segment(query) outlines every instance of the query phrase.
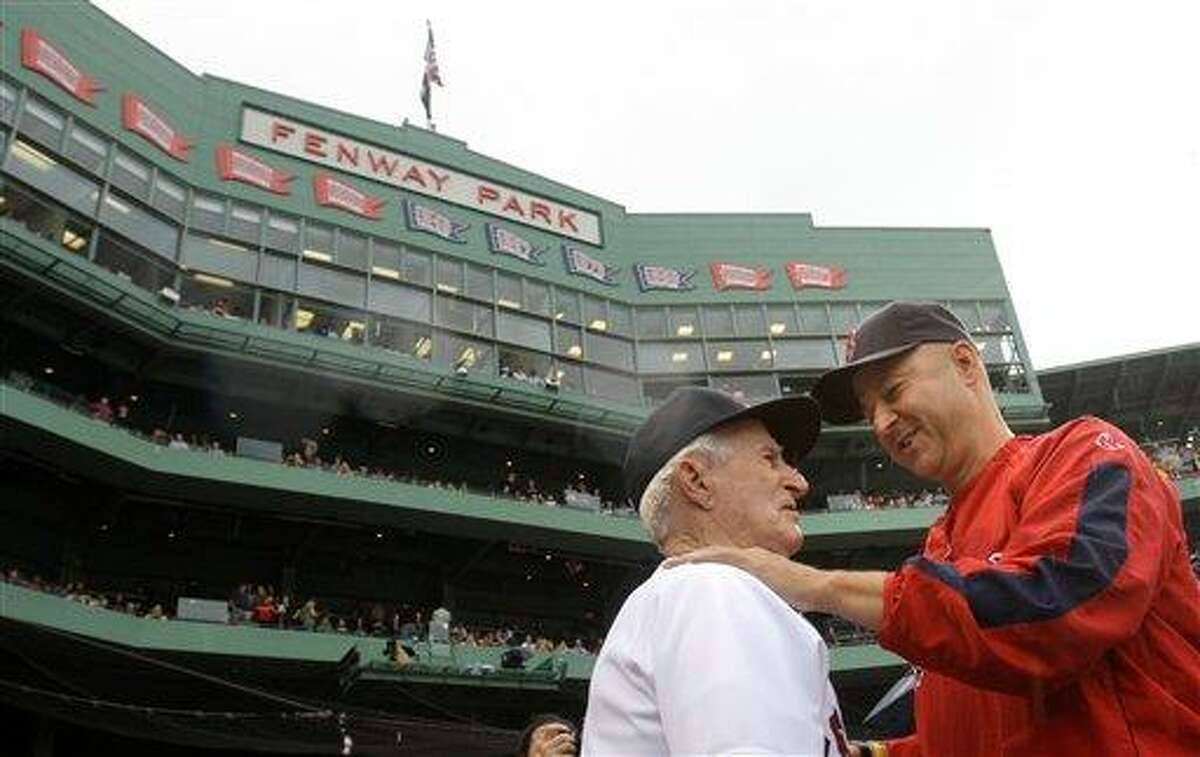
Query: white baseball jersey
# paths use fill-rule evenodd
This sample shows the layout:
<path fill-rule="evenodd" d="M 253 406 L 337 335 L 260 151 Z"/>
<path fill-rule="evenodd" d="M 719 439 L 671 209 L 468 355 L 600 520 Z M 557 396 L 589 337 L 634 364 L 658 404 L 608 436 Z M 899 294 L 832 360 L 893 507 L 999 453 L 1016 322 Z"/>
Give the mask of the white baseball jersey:
<path fill-rule="evenodd" d="M 720 564 L 688 564 L 667 571 L 661 568 L 631 594 L 616 617 L 593 669 L 582 739 L 584 757 L 630 757 L 641 755 L 779 754 L 823 757 L 846 754 L 847 744 L 835 694 L 829 680 L 829 651 L 817 631 L 758 579 L 740 569 Z"/>

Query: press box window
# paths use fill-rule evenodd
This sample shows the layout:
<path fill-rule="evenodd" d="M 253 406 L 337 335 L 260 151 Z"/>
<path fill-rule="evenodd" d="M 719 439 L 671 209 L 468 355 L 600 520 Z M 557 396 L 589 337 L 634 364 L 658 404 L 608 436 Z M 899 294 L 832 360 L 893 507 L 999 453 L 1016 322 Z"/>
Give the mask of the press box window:
<path fill-rule="evenodd" d="M 65 148 L 65 154 L 72 160 L 97 175 L 102 174 L 108 147 L 107 141 L 103 138 L 77 123 L 72 126 Z"/>
<path fill-rule="evenodd" d="M 159 173 L 155 180 L 155 188 L 152 205 L 169 216 L 177 220 L 182 220 L 183 215 L 186 204 L 186 190 L 181 184 Z"/>
<path fill-rule="evenodd" d="M 144 201 L 149 195 L 151 172 L 149 165 L 142 161 L 119 149 L 114 156 L 113 166 L 110 178 L 111 183 L 134 197 Z"/>
<path fill-rule="evenodd" d="M 212 233 L 221 234 L 225 233 L 225 203 L 221 198 L 197 193 L 194 198 L 190 222 L 191 228 Z"/>
<path fill-rule="evenodd" d="M 41 144 L 54 150 L 58 149 L 65 124 L 65 118 L 56 108 L 37 98 L 32 96 L 27 99 L 19 128 L 20 132 L 32 138 Z"/>
<path fill-rule="evenodd" d="M 17 95 L 16 89 L 6 81 L 0 80 L 0 122 L 11 124 L 16 103 Z"/>
<path fill-rule="evenodd" d="M 262 226 L 262 211 L 257 208 L 234 203 L 231 210 L 229 229 L 229 236 L 247 243 L 256 249 L 258 245 Z"/>
<path fill-rule="evenodd" d="M 299 225 L 294 218 L 272 213 L 268 220 L 265 235 L 266 246 L 275 250 L 295 254 L 299 251 Z"/>

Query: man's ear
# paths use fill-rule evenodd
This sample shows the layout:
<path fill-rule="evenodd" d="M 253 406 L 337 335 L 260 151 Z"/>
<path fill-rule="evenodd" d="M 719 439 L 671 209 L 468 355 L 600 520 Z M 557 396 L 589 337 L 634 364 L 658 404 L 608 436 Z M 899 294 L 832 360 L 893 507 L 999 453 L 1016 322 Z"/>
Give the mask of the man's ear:
<path fill-rule="evenodd" d="M 969 387 L 977 384 L 980 378 L 987 375 L 983 368 L 982 360 L 974 344 L 966 340 L 960 340 L 952 344 L 949 355 L 956 372 Z"/>
<path fill-rule="evenodd" d="M 691 457 L 684 457 L 677 466 L 674 477 L 676 485 L 686 500 L 705 510 L 710 509 L 712 505 L 712 498 L 710 485 L 707 476 L 707 467 L 702 462 Z"/>

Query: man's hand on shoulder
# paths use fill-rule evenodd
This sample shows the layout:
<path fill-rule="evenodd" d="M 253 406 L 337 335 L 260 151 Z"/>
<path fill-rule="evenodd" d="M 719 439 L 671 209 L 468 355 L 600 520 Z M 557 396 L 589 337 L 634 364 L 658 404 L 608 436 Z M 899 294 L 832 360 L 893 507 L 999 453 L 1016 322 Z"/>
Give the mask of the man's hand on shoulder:
<path fill-rule="evenodd" d="M 790 560 L 778 554 L 760 547 L 741 548 L 729 547 L 705 547 L 687 553 L 669 558 L 664 564 L 667 569 L 688 563 L 722 563 L 740 568 L 756 576 L 789 604 L 802 611 L 819 610 L 818 599 L 827 582 L 826 572 Z"/>

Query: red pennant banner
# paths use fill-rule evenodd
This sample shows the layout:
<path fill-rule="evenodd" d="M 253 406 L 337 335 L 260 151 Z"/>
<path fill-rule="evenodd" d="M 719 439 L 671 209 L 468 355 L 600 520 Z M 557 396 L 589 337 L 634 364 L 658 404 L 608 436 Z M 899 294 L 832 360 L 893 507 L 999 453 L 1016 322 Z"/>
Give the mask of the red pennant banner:
<path fill-rule="evenodd" d="M 22 65 L 45 76 L 80 100 L 90 105 L 95 105 L 95 93 L 103 90 L 95 80 L 87 76 L 81 71 L 57 48 L 49 42 L 34 29 L 29 27 L 23 27 L 21 31 L 21 55 Z"/>
<path fill-rule="evenodd" d="M 381 210 L 386 201 L 381 198 L 367 194 L 327 174 L 319 173 L 313 177 L 313 190 L 316 201 L 319 205 L 336 207 L 373 220 L 378 220 L 382 217 Z"/>
<path fill-rule="evenodd" d="M 192 147 L 192 143 L 172 126 L 166 119 L 154 111 L 134 93 L 126 92 L 122 102 L 122 121 L 124 128 L 138 134 L 157 147 L 181 162 L 188 162 L 188 150 Z"/>
<path fill-rule="evenodd" d="M 719 291 L 731 289 L 768 290 L 772 284 L 772 271 L 764 266 L 751 266 L 722 262 L 713 262 L 709 264 L 714 287 Z"/>
<path fill-rule="evenodd" d="M 800 262 L 788 262 L 785 267 L 787 275 L 792 285 L 796 289 L 811 287 L 831 289 L 839 289 L 846 286 L 846 273 L 843 268 L 835 266 L 822 266 Z"/>
<path fill-rule="evenodd" d="M 226 181 L 240 181 L 282 195 L 290 195 L 290 183 L 295 177 L 290 174 L 276 169 L 254 156 L 238 150 L 230 144 L 220 144 L 216 150 L 216 160 L 218 177 Z"/>

